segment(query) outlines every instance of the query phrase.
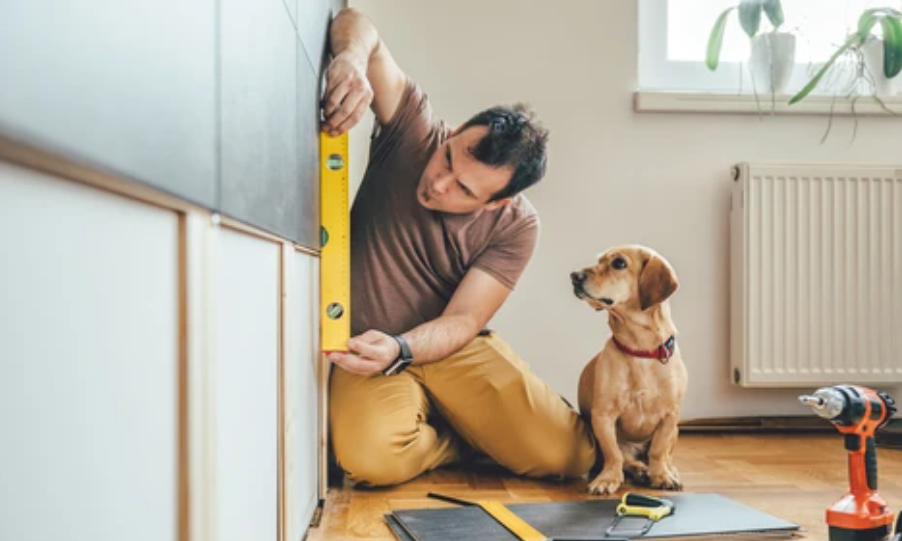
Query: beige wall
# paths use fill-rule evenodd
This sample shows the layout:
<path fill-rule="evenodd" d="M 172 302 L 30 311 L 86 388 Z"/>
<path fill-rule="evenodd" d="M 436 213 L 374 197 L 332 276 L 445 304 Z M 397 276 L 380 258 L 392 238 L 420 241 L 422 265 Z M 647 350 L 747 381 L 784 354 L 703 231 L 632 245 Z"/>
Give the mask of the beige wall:
<path fill-rule="evenodd" d="M 877 163 L 898 162 L 902 123 L 897 119 L 862 119 L 855 144 L 850 145 L 851 119 L 838 119 L 829 142 L 820 145 L 826 117 L 767 117 L 729 115 L 637 114 L 632 111 L 632 93 L 637 85 L 637 8 L 633 0 L 574 0 L 540 1 L 496 0 L 350 0 L 373 19 L 401 67 L 427 90 L 438 114 L 457 124 L 479 109 L 501 102 L 526 101 L 533 105 L 551 131 L 550 169 L 544 182 L 527 193 L 542 216 L 543 230 L 538 252 L 514 294 L 492 323 L 554 388 L 573 399 L 580 369 L 602 346 L 608 335 L 606 316 L 597 314 L 572 296 L 567 273 L 590 262 L 599 251 L 619 243 L 642 243 L 657 249 L 674 264 L 683 286 L 671 303 L 690 377 L 690 391 L 683 408 L 685 418 L 806 413 L 796 404 L 794 390 L 746 390 L 730 385 L 728 371 L 728 253 L 729 166 L 738 161 L 844 161 Z M 369 131 L 368 124 L 357 128 L 352 140 L 356 177 L 361 173 Z"/>

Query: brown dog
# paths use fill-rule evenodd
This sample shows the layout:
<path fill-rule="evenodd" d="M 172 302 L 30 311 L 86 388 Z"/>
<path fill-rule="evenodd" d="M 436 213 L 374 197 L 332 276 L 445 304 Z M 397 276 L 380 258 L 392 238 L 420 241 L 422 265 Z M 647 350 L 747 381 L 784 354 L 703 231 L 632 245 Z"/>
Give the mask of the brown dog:
<path fill-rule="evenodd" d="M 604 458 L 603 470 L 588 485 L 591 494 L 610 494 L 616 492 L 624 481 L 624 471 L 635 483 L 661 489 L 682 490 L 679 474 L 672 462 L 672 454 L 677 438 L 681 403 L 687 387 L 687 374 L 675 341 L 676 329 L 671 319 L 668 298 L 679 288 L 676 276 L 669 262 L 651 249 L 635 245 L 612 248 L 601 255 L 596 265 L 570 273 L 575 295 L 597 310 L 607 309 L 612 335 L 601 352 L 587 364 L 580 377 L 578 399 L 581 413 L 589 419 Z"/>

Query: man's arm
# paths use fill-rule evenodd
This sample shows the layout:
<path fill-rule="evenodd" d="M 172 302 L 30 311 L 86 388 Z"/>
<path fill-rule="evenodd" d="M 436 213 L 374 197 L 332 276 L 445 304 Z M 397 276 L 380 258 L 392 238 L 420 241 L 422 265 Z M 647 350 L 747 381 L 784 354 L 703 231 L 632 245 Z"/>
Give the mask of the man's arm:
<path fill-rule="evenodd" d="M 475 268 L 468 271 L 442 315 L 434 320 L 425 323 L 402 335 L 410 346 L 415 364 L 425 364 L 441 360 L 456 352 L 472 340 L 498 310 L 509 295 L 510 290 L 486 272 Z M 399 356 L 399 346 L 391 336 L 378 331 L 370 330 L 350 340 L 348 344 L 353 353 L 329 353 L 329 360 L 351 372 L 367 376 L 379 374 Z"/>
<path fill-rule="evenodd" d="M 352 8 L 344 8 L 332 22 L 330 33 L 330 41 L 333 58 L 327 72 L 327 85 L 323 96 L 324 130 L 335 136 L 346 132 L 362 119 L 367 108 L 371 106 L 379 122 L 384 124 L 390 121 L 397 109 L 405 89 L 406 77 L 397 64 L 380 38 L 373 24 L 358 11 Z"/>
<path fill-rule="evenodd" d="M 441 360 L 456 352 L 472 340 L 499 309 L 510 294 L 510 290 L 489 274 L 477 268 L 469 270 L 442 315 L 435 320 L 425 323 L 402 335 L 411 348 L 416 364 L 424 364 Z"/>

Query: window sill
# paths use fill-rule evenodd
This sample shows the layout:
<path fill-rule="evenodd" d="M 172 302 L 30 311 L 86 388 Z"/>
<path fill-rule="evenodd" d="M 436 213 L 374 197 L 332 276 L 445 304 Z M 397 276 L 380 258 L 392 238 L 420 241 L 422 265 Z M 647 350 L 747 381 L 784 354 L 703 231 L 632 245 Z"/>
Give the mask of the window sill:
<path fill-rule="evenodd" d="M 787 104 L 791 95 L 779 95 L 773 104 L 770 95 L 759 95 L 757 101 L 755 95 L 705 93 L 697 92 L 680 92 L 640 91 L 634 93 L 634 111 L 644 113 L 663 112 L 753 114 L 804 115 L 830 115 L 832 110 L 834 115 L 853 116 L 852 100 L 847 98 L 834 98 L 830 96 L 811 96 L 791 106 Z M 885 110 L 873 96 L 860 96 L 854 104 L 854 114 L 864 116 L 887 116 L 902 115 L 902 95 L 881 98 L 883 102 L 890 111 Z"/>

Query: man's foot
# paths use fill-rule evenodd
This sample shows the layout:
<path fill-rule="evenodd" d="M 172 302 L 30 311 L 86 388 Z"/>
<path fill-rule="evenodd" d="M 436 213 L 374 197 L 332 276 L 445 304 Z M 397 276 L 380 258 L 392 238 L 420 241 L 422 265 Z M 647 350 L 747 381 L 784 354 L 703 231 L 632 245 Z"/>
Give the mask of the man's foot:
<path fill-rule="evenodd" d="M 327 487 L 340 487 L 344 486 L 345 473 L 337 463 L 333 454 L 330 452 L 327 460 Z"/>

